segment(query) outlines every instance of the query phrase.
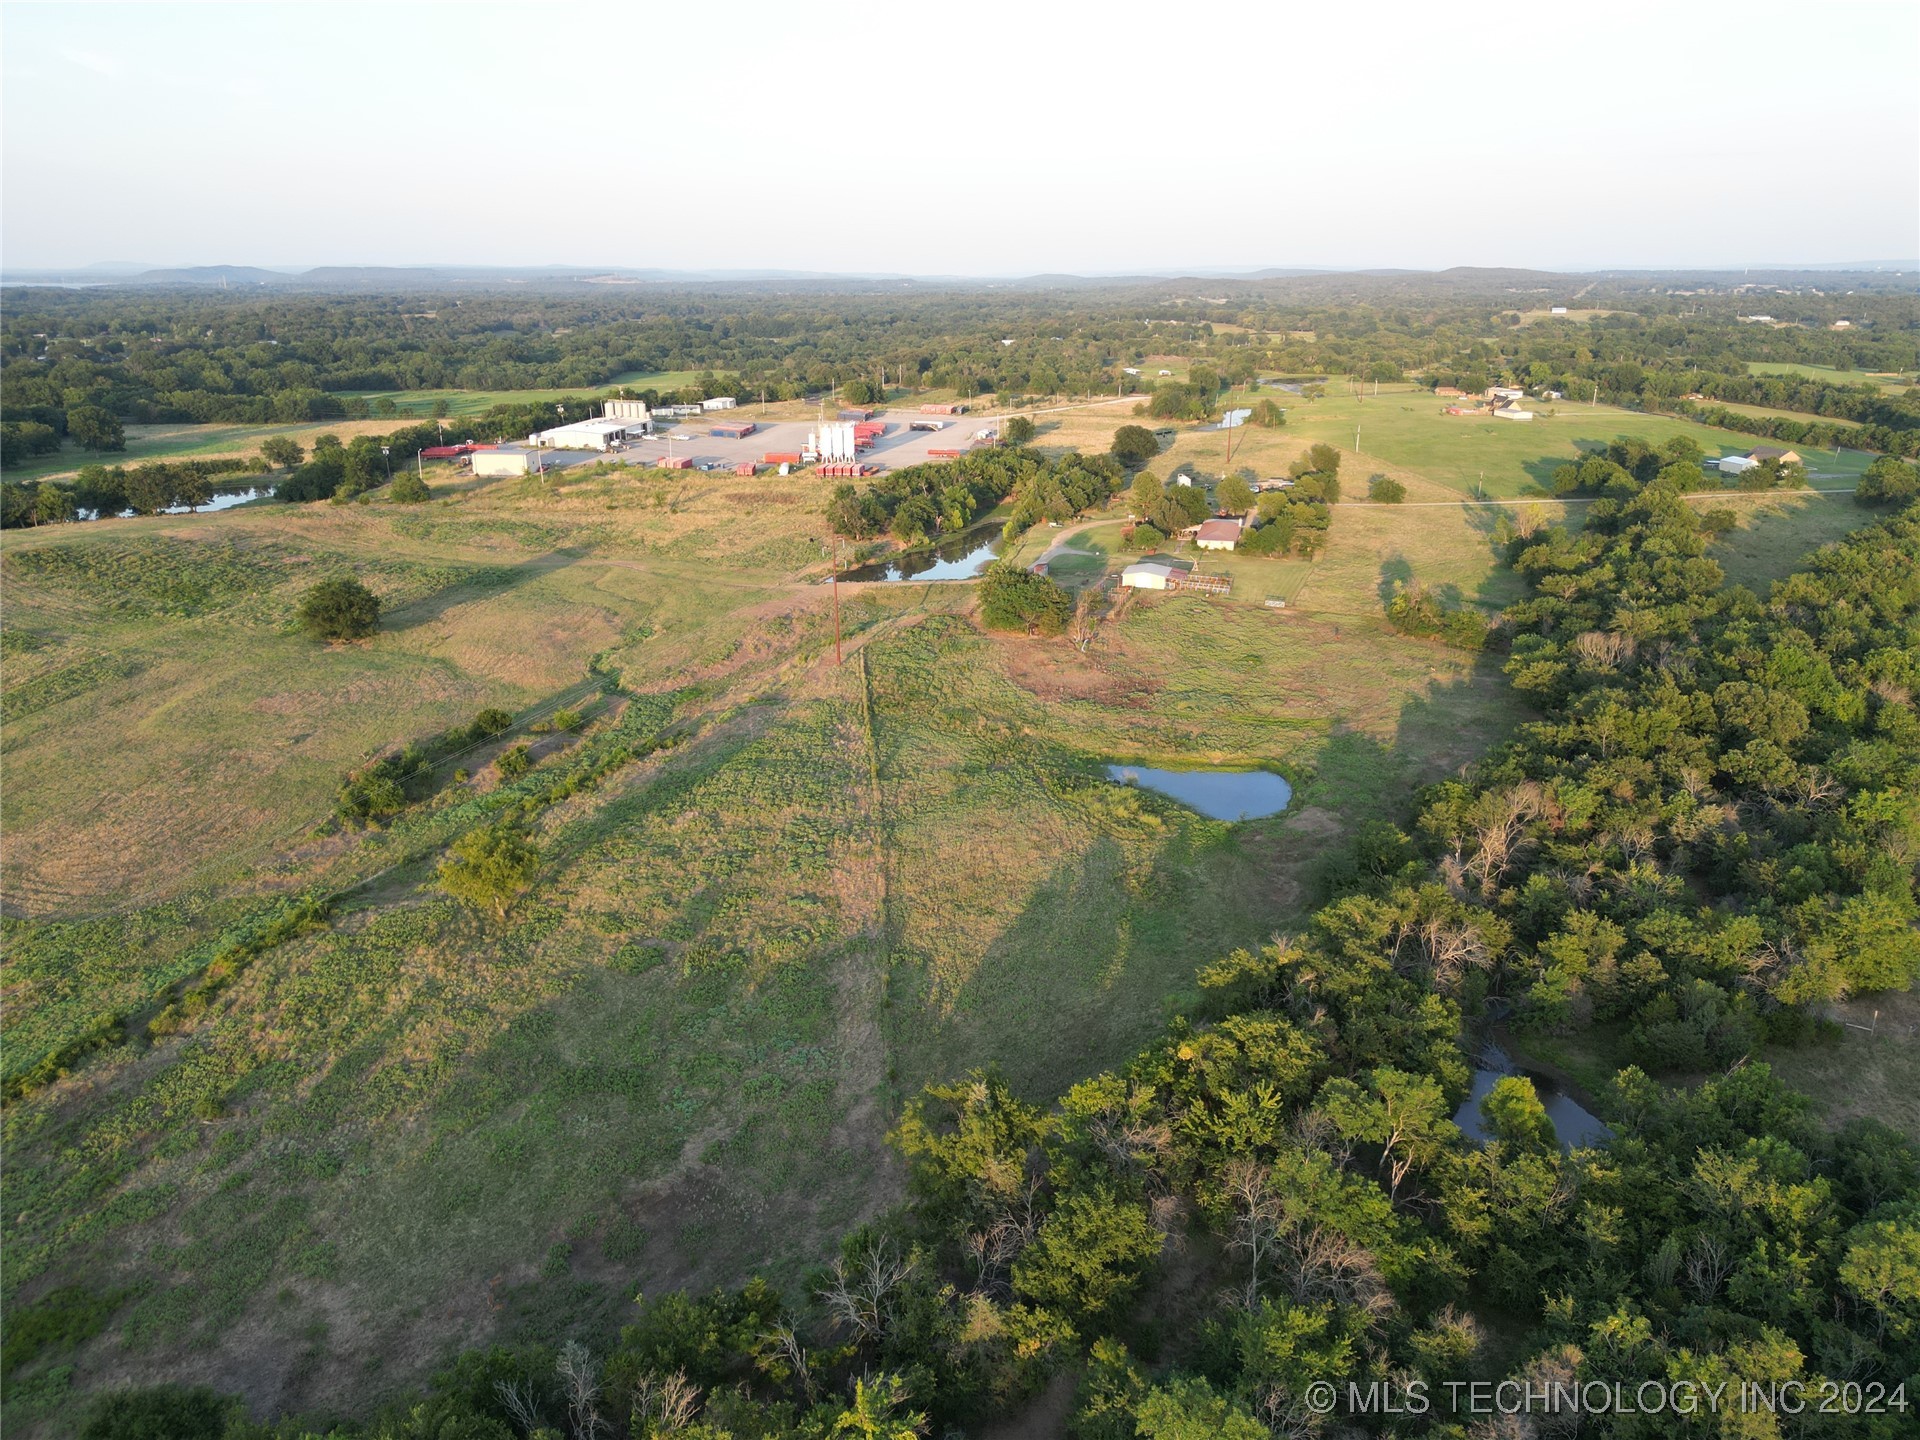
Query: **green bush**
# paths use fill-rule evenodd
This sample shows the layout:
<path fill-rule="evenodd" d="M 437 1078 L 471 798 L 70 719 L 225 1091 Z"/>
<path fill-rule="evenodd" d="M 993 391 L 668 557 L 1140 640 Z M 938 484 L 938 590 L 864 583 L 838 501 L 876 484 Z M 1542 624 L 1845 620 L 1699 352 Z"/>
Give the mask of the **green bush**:
<path fill-rule="evenodd" d="M 524 743 L 513 747 L 501 754 L 494 763 L 498 774 L 504 779 L 511 780 L 526 774 L 532 766 L 532 760 L 529 749 Z"/>
<path fill-rule="evenodd" d="M 1375 474 L 1370 478 L 1368 498 L 1375 503 L 1388 504 L 1397 504 L 1404 501 L 1406 493 L 1404 484 L 1383 474 Z"/>
<path fill-rule="evenodd" d="M 45 1350 L 70 1351 L 101 1331 L 121 1301 L 120 1294 L 97 1294 L 83 1286 L 71 1285 L 52 1290 L 30 1306 L 13 1310 L 6 1319 L 4 1345 L 0 1347 L 0 1376 L 10 1376 L 21 1365 L 33 1360 Z"/>
<path fill-rule="evenodd" d="M 298 617 L 303 628 L 314 637 L 328 642 L 368 637 L 373 634 L 378 624 L 380 604 L 376 596 L 354 577 L 335 577 L 321 582 L 308 590 L 299 605 Z"/>
<path fill-rule="evenodd" d="M 511 829 L 504 825 L 468 833 L 454 843 L 451 856 L 438 866 L 437 877 L 441 888 L 453 897 L 502 918 L 530 881 L 538 866 L 538 851 Z"/>
<path fill-rule="evenodd" d="M 1062 632 L 1072 613 L 1073 602 L 1064 589 L 1047 577 L 1035 574 L 1009 562 L 1001 561 L 991 566 L 981 579 L 982 621 L 989 629 L 1026 631 L 1043 635 L 1056 635 Z"/>
<path fill-rule="evenodd" d="M 431 492 L 421 477 L 410 471 L 404 471 L 396 477 L 389 488 L 389 498 L 396 503 L 422 503 L 431 499 Z"/>
<path fill-rule="evenodd" d="M 226 1433 L 229 1421 L 244 1412 L 240 1401 L 221 1396 L 209 1388 L 167 1384 L 140 1390 L 129 1390 L 106 1395 L 96 1402 L 79 1434 L 82 1440 L 208 1440 Z"/>
<path fill-rule="evenodd" d="M 489 707 L 479 712 L 467 728 L 467 735 L 470 741 L 479 741 L 492 738 L 505 733 L 513 727 L 513 717 L 508 711 L 495 707 Z"/>

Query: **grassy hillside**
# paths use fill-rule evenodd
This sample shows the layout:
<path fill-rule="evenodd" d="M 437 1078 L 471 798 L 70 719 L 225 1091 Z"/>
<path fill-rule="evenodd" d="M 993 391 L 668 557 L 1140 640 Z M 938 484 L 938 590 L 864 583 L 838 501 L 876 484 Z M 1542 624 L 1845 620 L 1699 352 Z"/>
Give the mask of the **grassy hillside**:
<path fill-rule="evenodd" d="M 5 692 L 8 1075 L 71 1043 L 103 1012 L 127 1017 L 126 1038 L 7 1111 L 9 1303 L 77 1282 L 121 1297 L 112 1326 L 79 1355 L 79 1374 L 196 1374 L 280 1406 L 410 1380 L 446 1348 L 514 1332 L 561 1306 L 610 1323 L 635 1289 L 792 1270 L 896 1193 L 883 1136 L 906 1093 L 976 1065 L 994 1065 L 1036 1097 L 1127 1054 L 1154 1030 L 1201 960 L 1299 921 L 1342 834 L 1478 752 L 1514 719 L 1492 667 L 1387 632 L 1367 575 L 1324 617 L 1174 599 L 1136 607 L 1088 650 L 979 633 L 965 587 L 890 586 L 843 593 L 848 663 L 832 664 L 830 596 L 817 582 L 819 482 L 619 474 L 440 486 L 433 504 L 277 507 L 8 533 L 0 560 L 9 599 Z M 328 820 L 335 788 L 353 765 L 496 704 L 529 718 L 599 687 L 589 674 L 618 678 L 579 737 L 537 736 L 532 774 L 502 783 L 486 762 L 514 736 L 436 773 L 436 792 L 381 830 L 345 830 Z M 1230 828 L 1100 778 L 1108 758 L 1278 765 L 1297 781 L 1297 805 L 1280 819 Z M 543 857 L 534 892 L 502 923 L 456 905 L 430 884 L 449 842 L 509 811 L 526 815 Z M 178 1029 L 148 1022 L 224 948 L 272 923 L 297 894 L 332 897 L 327 923 L 260 954 Z M 292 605 L 315 576 L 351 571 L 383 595 L 387 614 L 374 641 L 318 648 L 292 629 Z"/>
<path fill-rule="evenodd" d="M 1415 786 L 1456 771 L 1520 720 L 1495 663 L 1399 636 L 1380 621 L 1382 595 L 1410 576 L 1490 607 L 1516 593 L 1492 542 L 1510 508 L 1460 504 L 1457 482 L 1404 464 L 1409 506 L 1342 505 L 1318 561 L 1243 561 L 1233 601 L 1146 597 L 1118 609 L 1087 650 L 977 630 L 967 586 L 842 587 L 847 662 L 837 666 L 818 538 L 829 481 L 604 471 L 480 483 L 429 470 L 433 504 L 273 507 L 6 533 L 0 547 L 5 592 L 6 1078 L 15 1079 L 117 1015 L 121 1035 L 6 1110 L 5 1300 L 10 1308 L 75 1283 L 112 1299 L 107 1329 L 12 1393 L 10 1425 L 58 1414 L 65 1387 L 113 1378 L 200 1378 L 281 1409 L 388 1393 L 459 1347 L 576 1324 L 610 1331 L 635 1291 L 736 1280 L 757 1269 L 791 1285 L 842 1231 L 899 1193 L 885 1131 L 921 1084 L 990 1065 L 1035 1098 L 1132 1053 L 1188 990 L 1195 964 L 1297 925 L 1317 898 L 1319 874 L 1361 819 L 1403 813 Z M 516 713 L 517 732 L 436 769 L 433 792 L 381 829 L 342 828 L 329 814 L 346 771 L 496 705 Z M 1278 767 L 1296 783 L 1295 805 L 1277 819 L 1228 827 L 1101 777 L 1107 760 Z M 452 841 L 510 815 L 525 823 L 542 857 L 532 892 L 501 921 L 456 904 L 431 883 Z M 1757 583 L 1861 517 L 1845 498 L 1757 498 L 1724 545 L 1739 577 Z M 374 640 L 320 648 L 294 630 L 293 605 L 315 577 L 353 572 L 386 602 Z M 1117 564 L 1117 511 L 1070 540 L 1083 582 Z M 1099 442 L 1119 423 L 1112 408 L 1049 417 L 1042 443 Z M 233 964 L 303 897 L 324 902 L 325 920 Z M 1248 437 L 1261 466 L 1285 464 L 1323 421 Z M 1408 456 L 1440 453 L 1429 400 L 1401 405 Z M 1218 433 L 1183 431 L 1166 461 L 1204 464 Z M 510 780 L 489 762 L 526 739 L 538 763 Z M 560 703 L 588 710 L 577 735 L 539 728 Z M 209 979 L 208 1003 L 184 1019 L 168 1003 Z M 1533 433 L 1571 448 L 1605 429 Z M 1517 491 L 1532 474 L 1518 451 L 1503 480 Z"/>

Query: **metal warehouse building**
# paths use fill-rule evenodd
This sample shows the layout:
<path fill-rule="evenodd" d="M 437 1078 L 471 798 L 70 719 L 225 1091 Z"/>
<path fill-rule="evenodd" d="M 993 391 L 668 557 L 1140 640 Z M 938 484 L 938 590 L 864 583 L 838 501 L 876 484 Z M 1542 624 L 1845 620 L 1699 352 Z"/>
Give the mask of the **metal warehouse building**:
<path fill-rule="evenodd" d="M 646 422 L 627 419 L 594 419 L 580 421 L 539 432 L 529 437 L 528 444 L 561 449 L 582 449 L 604 451 L 611 449 L 632 435 L 644 435 L 648 428 Z"/>

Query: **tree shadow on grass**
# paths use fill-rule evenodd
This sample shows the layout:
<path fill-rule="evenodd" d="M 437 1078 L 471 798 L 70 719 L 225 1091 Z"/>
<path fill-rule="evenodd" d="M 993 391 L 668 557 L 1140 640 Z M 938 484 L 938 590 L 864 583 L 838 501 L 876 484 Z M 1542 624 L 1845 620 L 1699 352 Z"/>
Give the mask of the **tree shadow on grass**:
<path fill-rule="evenodd" d="M 503 593 L 566 568 L 585 558 L 585 550 L 561 547 L 509 567 L 489 566 L 419 599 L 405 603 L 382 615 L 380 628 L 384 631 L 408 630 L 437 621 L 453 608 L 481 597 Z"/>
<path fill-rule="evenodd" d="M 1413 565 L 1401 554 L 1397 552 L 1381 564 L 1377 593 L 1381 604 L 1384 608 L 1401 589 L 1414 579 Z"/>

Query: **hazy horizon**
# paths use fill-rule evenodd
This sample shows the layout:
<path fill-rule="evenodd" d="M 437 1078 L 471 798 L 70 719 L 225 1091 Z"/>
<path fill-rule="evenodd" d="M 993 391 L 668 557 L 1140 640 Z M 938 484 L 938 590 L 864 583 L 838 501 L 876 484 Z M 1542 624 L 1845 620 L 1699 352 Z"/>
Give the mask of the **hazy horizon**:
<path fill-rule="evenodd" d="M 1112 18 L 1097 25 L 994 2 L 940 15 L 836 7 L 804 17 L 756 2 L 676 28 L 608 5 L 8 5 L 0 14 L 4 179 L 0 264 L 13 271 L 81 269 L 125 256 L 142 265 L 541 267 L 777 271 L 999 278 L 1325 269 L 1735 270 L 1905 263 L 1852 257 L 1920 255 L 1920 136 L 1909 66 L 1920 45 L 1920 7 L 1909 3 L 1616 5 L 1596 27 L 1583 16 L 1540 13 L 1497 29 L 1422 5 L 1337 16 L 1228 1 L 1185 28 Z"/>

